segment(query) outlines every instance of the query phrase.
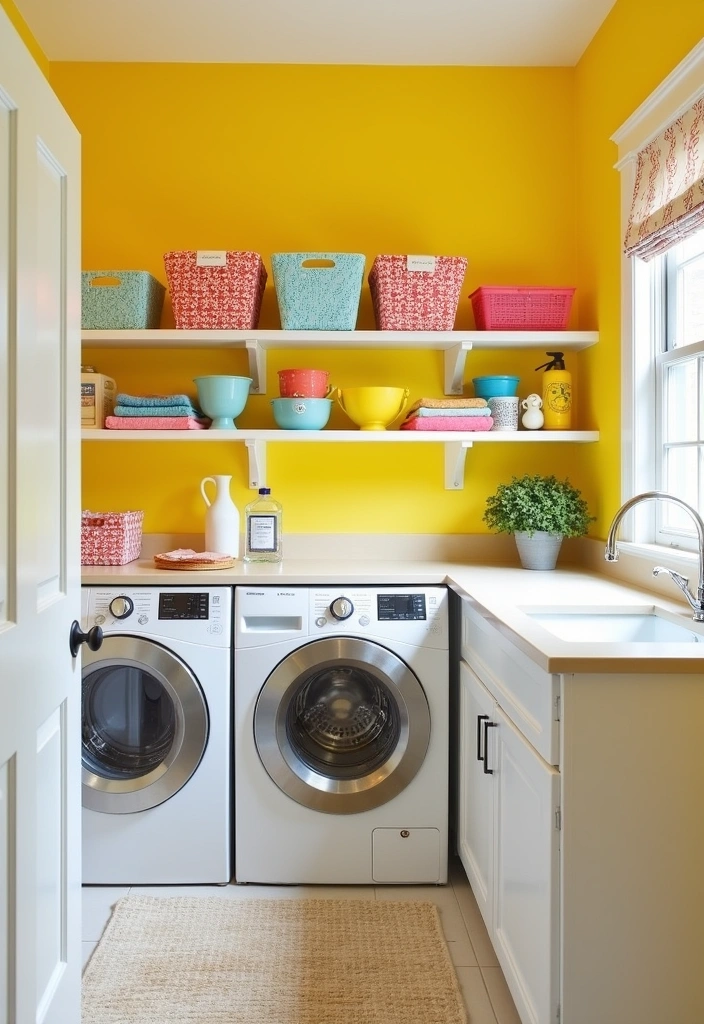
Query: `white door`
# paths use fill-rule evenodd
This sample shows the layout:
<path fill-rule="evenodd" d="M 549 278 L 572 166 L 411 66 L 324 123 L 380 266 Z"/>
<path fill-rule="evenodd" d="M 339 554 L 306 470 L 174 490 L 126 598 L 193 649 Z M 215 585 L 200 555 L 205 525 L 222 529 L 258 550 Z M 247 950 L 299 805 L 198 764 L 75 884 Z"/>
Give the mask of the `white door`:
<path fill-rule="evenodd" d="M 0 1024 L 78 1024 L 80 1017 L 80 660 L 71 659 L 68 640 L 71 622 L 80 618 L 80 425 L 79 421 L 80 339 L 80 137 L 4 13 L 0 9 Z"/>
<path fill-rule="evenodd" d="M 558 1019 L 559 887 L 559 819 L 557 815 L 560 787 L 560 774 L 544 761 L 497 706 L 494 719 L 498 726 L 491 731 L 488 754 L 495 785 L 495 877 L 494 946 L 523 1024 L 556 1024 Z"/>
<path fill-rule="evenodd" d="M 465 662 L 461 660 L 459 699 L 460 728 L 458 842 L 458 851 L 488 931 L 493 927 L 494 838 L 494 788 L 492 775 L 485 771 L 485 754 L 487 734 L 491 732 L 497 706 L 493 698 Z"/>

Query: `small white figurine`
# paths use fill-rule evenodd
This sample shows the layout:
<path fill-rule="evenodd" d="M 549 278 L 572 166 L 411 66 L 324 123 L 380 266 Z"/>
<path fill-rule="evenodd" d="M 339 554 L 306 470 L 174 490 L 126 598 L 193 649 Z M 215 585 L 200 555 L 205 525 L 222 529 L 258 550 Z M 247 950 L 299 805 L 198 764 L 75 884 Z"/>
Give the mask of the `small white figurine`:
<path fill-rule="evenodd" d="M 524 428 L 531 430 L 540 429 L 544 423 L 544 415 L 542 411 L 542 400 L 539 395 L 534 393 L 530 395 L 521 402 L 522 409 L 527 410 L 523 413 L 521 421 Z"/>

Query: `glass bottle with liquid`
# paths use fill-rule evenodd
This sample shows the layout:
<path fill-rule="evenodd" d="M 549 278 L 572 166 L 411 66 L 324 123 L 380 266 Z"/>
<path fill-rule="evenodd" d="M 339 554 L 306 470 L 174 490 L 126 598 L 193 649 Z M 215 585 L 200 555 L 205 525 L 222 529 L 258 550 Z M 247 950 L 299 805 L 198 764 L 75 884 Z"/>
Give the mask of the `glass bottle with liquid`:
<path fill-rule="evenodd" d="M 259 488 L 258 497 L 245 507 L 245 545 L 244 562 L 280 562 L 282 558 L 282 504 L 271 497 L 270 488 Z"/>

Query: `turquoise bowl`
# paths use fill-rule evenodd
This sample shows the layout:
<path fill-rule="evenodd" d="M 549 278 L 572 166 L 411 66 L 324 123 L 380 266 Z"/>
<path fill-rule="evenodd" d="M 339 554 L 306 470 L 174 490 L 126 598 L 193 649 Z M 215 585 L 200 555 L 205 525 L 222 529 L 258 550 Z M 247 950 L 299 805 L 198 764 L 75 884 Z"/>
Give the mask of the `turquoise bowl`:
<path fill-rule="evenodd" d="M 486 399 L 494 397 L 507 397 L 516 396 L 520 378 L 516 376 L 504 375 L 489 375 L 473 378 L 472 380 L 476 397 Z"/>
<path fill-rule="evenodd" d="M 212 375 L 194 378 L 192 382 L 196 383 L 199 404 L 204 413 L 212 420 L 210 429 L 236 429 L 234 420 L 245 408 L 253 378 L 224 375 Z"/>
<path fill-rule="evenodd" d="M 298 430 L 319 430 L 325 427 L 329 419 L 333 403 L 331 399 L 317 398 L 290 398 L 282 397 L 271 400 L 274 418 L 279 428 Z"/>

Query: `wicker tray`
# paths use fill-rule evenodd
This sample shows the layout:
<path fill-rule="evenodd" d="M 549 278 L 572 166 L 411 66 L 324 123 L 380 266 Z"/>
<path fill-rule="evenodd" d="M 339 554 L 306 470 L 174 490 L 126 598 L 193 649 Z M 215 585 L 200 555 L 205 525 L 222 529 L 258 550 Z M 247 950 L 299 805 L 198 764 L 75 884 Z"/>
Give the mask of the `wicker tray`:
<path fill-rule="evenodd" d="M 194 571 L 199 570 L 207 571 L 230 568 L 234 566 L 235 560 L 232 556 L 211 552 L 197 552 L 192 549 L 176 549 L 173 551 L 154 555 L 153 559 L 156 567 L 161 569 Z"/>

